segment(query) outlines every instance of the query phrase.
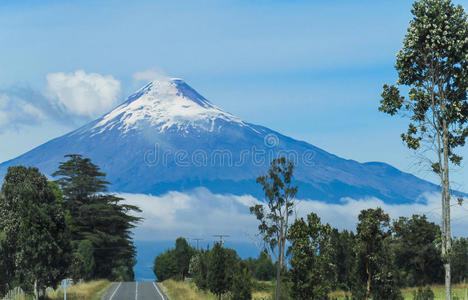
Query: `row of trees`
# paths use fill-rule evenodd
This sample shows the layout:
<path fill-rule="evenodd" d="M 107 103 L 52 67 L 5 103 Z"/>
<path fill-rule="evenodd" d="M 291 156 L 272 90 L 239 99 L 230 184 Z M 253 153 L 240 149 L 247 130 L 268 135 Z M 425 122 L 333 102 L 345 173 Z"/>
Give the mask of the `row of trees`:
<path fill-rule="evenodd" d="M 313 213 L 309 214 L 306 219 L 297 219 L 290 228 L 288 238 L 291 245 L 288 250 L 290 257 L 290 268 L 283 280 L 291 283 L 290 295 L 295 299 L 327 299 L 329 292 L 337 288 L 350 291 L 354 299 L 402 299 L 399 288 L 411 286 L 422 286 L 442 283 L 444 278 L 440 244 L 440 227 L 427 220 L 425 216 L 414 215 L 410 218 L 401 217 L 391 223 L 388 215 L 381 208 L 360 211 L 356 234 L 345 231 L 339 232 L 328 224 L 322 224 L 319 217 Z M 468 276 L 468 238 L 455 239 L 452 254 L 452 282 L 464 282 Z"/>
<path fill-rule="evenodd" d="M 55 287 L 61 279 L 68 277 L 75 279 L 107 278 L 113 280 L 133 280 L 133 269 L 136 253 L 130 231 L 140 219 L 131 215 L 139 208 L 121 203 L 122 199 L 106 193 L 108 182 L 104 181 L 105 175 L 90 160 L 79 155 L 67 155 L 68 160 L 60 164 L 59 170 L 53 174 L 59 178 L 56 182 L 50 181 L 36 168 L 20 166 L 10 167 L 4 179 L 0 195 L 0 296 L 17 285 L 29 292 L 33 291 L 37 300 L 47 286 Z"/>
<path fill-rule="evenodd" d="M 229 293 L 231 299 L 251 299 L 253 283 L 253 279 L 260 280 L 272 280 L 275 276 L 275 265 L 266 252 L 261 252 L 257 259 L 250 258 L 246 260 L 239 258 L 235 250 L 223 247 L 220 243 L 216 243 L 212 249 L 203 249 L 199 251 L 190 246 L 184 238 L 178 238 L 175 244 L 175 248 L 166 251 L 155 258 L 153 270 L 159 282 L 169 279 L 180 280 L 185 280 L 189 276 L 200 290 L 209 290 L 220 298 L 224 294 Z"/>
<path fill-rule="evenodd" d="M 360 212 L 356 233 L 345 231 L 340 232 L 327 224 L 322 224 L 320 218 L 314 213 L 309 214 L 305 220 L 302 218 L 291 221 L 295 203 L 294 197 L 297 192 L 293 176 L 294 165 L 283 157 L 271 161 L 271 167 L 267 174 L 256 179 L 264 189 L 267 202 L 251 207 L 251 213 L 256 215 L 259 222 L 258 230 L 266 247 L 277 259 L 277 277 L 276 300 L 283 296 L 298 299 L 327 299 L 330 291 L 337 288 L 351 291 L 353 299 L 401 299 L 400 287 L 419 286 L 444 282 L 444 262 L 450 260 L 452 282 L 462 282 L 468 278 L 468 240 L 463 238 L 451 240 L 453 247 L 449 254 L 442 256 L 441 231 L 439 226 L 427 220 L 425 216 L 414 215 L 410 218 L 402 217 L 391 222 L 389 215 L 379 208 L 364 210 Z M 285 261 L 289 257 L 289 268 Z"/>

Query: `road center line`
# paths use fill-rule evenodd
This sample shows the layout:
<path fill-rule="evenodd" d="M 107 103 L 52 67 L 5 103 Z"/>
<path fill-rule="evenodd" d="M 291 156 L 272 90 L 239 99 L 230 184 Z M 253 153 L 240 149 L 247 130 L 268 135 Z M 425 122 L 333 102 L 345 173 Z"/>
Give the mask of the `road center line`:
<path fill-rule="evenodd" d="M 112 299 L 115 295 L 120 286 L 121 286 L 122 282 L 120 282 L 117 287 L 114 291 L 109 299 L 109 300 L 113 300 Z"/>
<path fill-rule="evenodd" d="M 155 283 L 154 281 L 153 284 L 156 290 L 159 294 L 160 295 L 162 300 L 164 300 L 165 299 L 163 295 L 160 291 L 156 284 Z"/>
<path fill-rule="evenodd" d="M 138 282 L 136 282 L 136 289 L 135 296 L 135 300 L 137 300 L 138 296 Z"/>

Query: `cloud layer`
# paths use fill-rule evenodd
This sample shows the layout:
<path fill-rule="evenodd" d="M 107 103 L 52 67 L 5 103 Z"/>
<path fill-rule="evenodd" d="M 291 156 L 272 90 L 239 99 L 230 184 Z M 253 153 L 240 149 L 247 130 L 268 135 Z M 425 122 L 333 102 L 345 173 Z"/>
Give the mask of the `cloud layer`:
<path fill-rule="evenodd" d="M 121 89 L 120 82 L 110 75 L 105 76 L 95 73 L 86 74 L 83 70 L 79 70 L 72 73 L 53 73 L 47 75 L 47 87 L 50 97 L 54 99 L 69 112 L 78 116 L 95 117 L 107 111 L 116 105 L 121 95 Z"/>
<path fill-rule="evenodd" d="M 28 86 L 15 86 L 0 91 L 0 133 L 5 130 L 18 130 L 26 125 L 36 125 L 46 121 L 52 121 L 74 126 L 90 120 L 108 111 L 120 101 L 121 91 L 120 82 L 111 76 L 105 76 L 95 73 L 88 74 L 81 70 L 71 73 L 51 73 L 46 76 L 47 84 L 46 92 L 37 91 Z"/>
<path fill-rule="evenodd" d="M 45 115 L 40 109 L 25 101 L 20 98 L 12 97 L 6 94 L 0 94 L 0 129 L 8 127 L 15 128 L 16 124 L 35 124 L 41 120 L 45 119 Z"/>
<path fill-rule="evenodd" d="M 253 240 L 258 224 L 254 216 L 249 214 L 249 206 L 261 202 L 249 195 L 239 196 L 214 194 L 203 187 L 186 193 L 172 191 L 161 196 L 155 196 L 139 194 L 119 194 L 129 203 L 139 206 L 143 211 L 142 215 L 145 219 L 135 231 L 135 239 L 140 240 L 172 240 L 179 236 L 191 237 L 195 236 L 210 239 L 215 234 L 231 234 L 231 240 L 244 241 Z M 340 229 L 356 230 L 357 217 L 361 209 L 381 207 L 394 219 L 400 216 L 410 216 L 414 214 L 426 214 L 430 220 L 438 224 L 440 223 L 440 199 L 437 194 L 426 194 L 426 203 L 402 204 L 387 204 L 377 198 L 357 199 L 344 198 L 341 204 L 329 204 L 321 201 L 305 200 L 299 200 L 297 204 L 296 217 L 303 217 L 312 212 L 318 213 L 323 222 L 327 222 Z M 468 209 L 465 201 L 464 206 L 453 205 L 452 210 L 452 231 L 454 236 L 468 236 Z"/>

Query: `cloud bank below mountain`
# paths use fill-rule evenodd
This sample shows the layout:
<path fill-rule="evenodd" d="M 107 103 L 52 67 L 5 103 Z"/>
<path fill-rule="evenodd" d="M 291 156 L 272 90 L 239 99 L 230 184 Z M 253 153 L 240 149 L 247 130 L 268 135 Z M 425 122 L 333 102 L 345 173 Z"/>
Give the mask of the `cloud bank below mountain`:
<path fill-rule="evenodd" d="M 253 241 L 258 223 L 254 216 L 249 214 L 249 207 L 261 202 L 257 199 L 249 195 L 240 196 L 225 194 L 214 194 L 204 188 L 198 188 L 186 193 L 173 191 L 160 196 L 156 196 L 141 194 L 119 194 L 119 196 L 125 198 L 127 203 L 139 206 L 143 212 L 144 221 L 135 230 L 135 239 L 152 241 L 172 240 L 180 236 L 187 237 L 201 237 L 207 240 L 213 239 L 213 234 L 229 234 L 232 241 Z M 426 214 L 429 220 L 440 224 L 440 196 L 436 193 L 423 195 L 426 201 L 410 204 L 387 204 L 378 198 L 353 199 L 344 197 L 341 204 L 333 204 L 311 200 L 298 200 L 295 215 L 302 218 L 312 211 L 321 216 L 322 222 L 327 222 L 341 230 L 346 229 L 355 231 L 359 212 L 364 209 L 380 207 L 394 219 L 403 216 L 409 217 L 414 214 Z M 468 236 L 468 208 L 465 200 L 463 207 L 455 203 L 452 207 L 452 228 L 453 236 Z"/>

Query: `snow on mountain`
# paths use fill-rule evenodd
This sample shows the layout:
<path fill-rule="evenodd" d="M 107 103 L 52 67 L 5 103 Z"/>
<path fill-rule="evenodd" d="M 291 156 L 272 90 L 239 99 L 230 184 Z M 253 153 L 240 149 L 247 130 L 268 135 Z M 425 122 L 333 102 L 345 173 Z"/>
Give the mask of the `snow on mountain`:
<path fill-rule="evenodd" d="M 180 79 L 173 79 L 170 81 L 154 81 L 149 83 L 134 94 L 130 96 L 128 100 L 106 115 L 93 127 L 92 131 L 98 135 L 109 129 L 116 127 L 125 134 L 130 130 L 138 129 L 142 122 L 148 122 L 151 127 L 160 132 L 173 128 L 188 133 L 189 128 L 199 128 L 211 132 L 215 130 L 219 130 L 221 125 L 216 123 L 221 120 L 238 124 L 238 125 L 249 127 L 248 125 L 238 118 L 221 110 L 199 94 Z"/>
<path fill-rule="evenodd" d="M 46 143 L 12 160 L 0 164 L 0 177 L 4 176 L 9 166 L 21 164 L 38 167 L 44 174 L 51 175 L 66 154 L 78 153 L 90 158 L 103 169 L 115 192 L 142 193 L 157 195 L 172 191 L 181 191 L 204 187 L 214 193 L 242 195 L 247 194 L 262 197 L 263 192 L 254 179 L 266 171 L 272 158 L 285 155 L 296 164 L 295 177 L 299 186 L 299 197 L 337 203 L 344 197 L 358 198 L 375 197 L 390 203 L 408 203 L 418 201 L 425 192 L 439 191 L 437 186 L 407 173 L 402 172 L 387 164 L 378 162 L 364 163 L 343 159 L 305 142 L 296 140 L 262 126 L 251 124 L 223 111 L 198 93 L 182 80 L 174 79 L 169 81 L 152 81 L 132 95 L 123 103 L 102 117 L 74 131 Z"/>

